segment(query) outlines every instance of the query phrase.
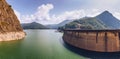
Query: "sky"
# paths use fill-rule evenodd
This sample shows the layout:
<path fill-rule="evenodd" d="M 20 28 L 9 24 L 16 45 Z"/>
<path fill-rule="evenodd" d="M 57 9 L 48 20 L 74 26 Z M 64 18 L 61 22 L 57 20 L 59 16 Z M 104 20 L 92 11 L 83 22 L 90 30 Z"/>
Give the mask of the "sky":
<path fill-rule="evenodd" d="M 106 10 L 113 14 L 116 18 L 120 19 L 120 9 L 119 4 L 120 6 L 120 0 L 7 0 L 7 2 L 11 5 L 14 10 L 14 11 L 21 23 L 26 23 L 37 22 L 45 25 L 50 24 L 57 24 L 65 20 L 70 20 L 79 19 L 83 17 L 92 17 L 96 16 Z"/>

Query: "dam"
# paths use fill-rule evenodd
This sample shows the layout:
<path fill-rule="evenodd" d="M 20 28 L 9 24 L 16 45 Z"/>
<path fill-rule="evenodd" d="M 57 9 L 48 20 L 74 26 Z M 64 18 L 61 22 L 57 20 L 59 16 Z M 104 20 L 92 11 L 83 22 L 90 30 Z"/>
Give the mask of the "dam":
<path fill-rule="evenodd" d="M 64 29 L 66 30 L 62 30 L 64 31 L 63 38 L 64 42 L 65 42 L 73 46 L 78 48 L 92 51 L 101 52 L 119 52 L 120 50 L 120 30 L 118 29 L 112 29 L 98 30 L 84 30 L 70 29 Z"/>

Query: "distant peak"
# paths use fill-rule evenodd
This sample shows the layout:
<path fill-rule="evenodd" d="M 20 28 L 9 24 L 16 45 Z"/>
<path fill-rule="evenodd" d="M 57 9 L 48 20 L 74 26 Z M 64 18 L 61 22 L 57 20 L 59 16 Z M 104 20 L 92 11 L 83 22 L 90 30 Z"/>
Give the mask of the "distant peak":
<path fill-rule="evenodd" d="M 109 11 L 105 11 L 101 14 L 111 14 Z"/>
<path fill-rule="evenodd" d="M 96 17 L 103 16 L 108 16 L 106 17 L 111 16 L 109 17 L 113 16 L 112 13 L 109 12 L 109 11 L 105 11 L 103 12 Z"/>
<path fill-rule="evenodd" d="M 30 23 L 33 24 L 38 24 L 40 23 L 34 22 Z"/>
<path fill-rule="evenodd" d="M 37 22 L 33 22 L 31 23 L 35 23 Z"/>
<path fill-rule="evenodd" d="M 103 12 L 108 13 L 110 12 L 106 10 Z"/>

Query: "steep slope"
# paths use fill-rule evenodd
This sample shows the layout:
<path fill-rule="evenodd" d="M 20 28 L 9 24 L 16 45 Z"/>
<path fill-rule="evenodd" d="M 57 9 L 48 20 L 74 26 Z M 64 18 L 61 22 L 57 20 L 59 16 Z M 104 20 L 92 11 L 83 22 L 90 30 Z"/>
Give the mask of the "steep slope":
<path fill-rule="evenodd" d="M 21 39 L 25 37 L 25 33 L 24 33 L 19 21 L 18 20 L 14 12 L 11 7 L 11 5 L 7 4 L 6 0 L 0 0 L 0 41 L 7 41 L 12 40 Z"/>
<path fill-rule="evenodd" d="M 48 29 L 48 28 L 41 24 L 34 22 L 30 23 L 27 23 L 21 24 L 24 30 L 25 29 Z"/>
<path fill-rule="evenodd" d="M 67 24 L 61 28 L 72 29 L 104 29 L 109 28 L 107 26 L 96 18 L 94 17 L 85 17 L 87 18 L 82 18 L 78 20 L 76 20 Z"/>
<path fill-rule="evenodd" d="M 97 18 L 104 23 L 111 28 L 115 29 L 119 29 L 120 27 L 120 21 L 116 18 L 109 12 L 108 11 L 104 11 L 104 12 L 97 16 L 95 17 Z"/>

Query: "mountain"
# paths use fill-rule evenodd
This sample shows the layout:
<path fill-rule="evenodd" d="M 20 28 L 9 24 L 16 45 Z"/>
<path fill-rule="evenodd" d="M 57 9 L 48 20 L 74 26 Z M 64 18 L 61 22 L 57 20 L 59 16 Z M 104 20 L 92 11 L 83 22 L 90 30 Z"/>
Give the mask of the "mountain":
<path fill-rule="evenodd" d="M 104 11 L 104 12 L 100 14 L 95 17 L 87 17 L 79 19 L 76 20 L 65 25 L 66 26 L 58 27 L 61 29 L 67 28 L 68 29 L 120 29 L 120 21 L 116 18 L 108 11 Z"/>
<path fill-rule="evenodd" d="M 23 39 L 25 37 L 25 33 L 22 28 L 19 21 L 12 8 L 11 5 L 10 5 L 5 1 L 7 0 L 0 0 L 0 41 L 7 41 L 14 40 Z"/>
<path fill-rule="evenodd" d="M 63 26 L 68 23 L 72 22 L 74 20 L 66 20 L 62 21 L 62 22 L 58 24 L 46 25 L 47 27 L 53 29 L 57 29 L 62 26 Z"/>
<path fill-rule="evenodd" d="M 62 27 L 60 28 L 73 29 L 104 29 L 108 28 L 104 23 L 100 21 L 95 17 L 84 17 L 86 18 L 82 18 L 69 23 Z"/>
<path fill-rule="evenodd" d="M 30 23 L 27 23 L 21 24 L 24 30 L 25 29 L 48 29 L 48 28 L 41 24 L 34 22 Z"/>
<path fill-rule="evenodd" d="M 111 28 L 118 29 L 120 28 L 120 21 L 116 18 L 108 11 L 104 11 L 104 12 L 97 16 L 96 17 L 101 21 Z"/>

